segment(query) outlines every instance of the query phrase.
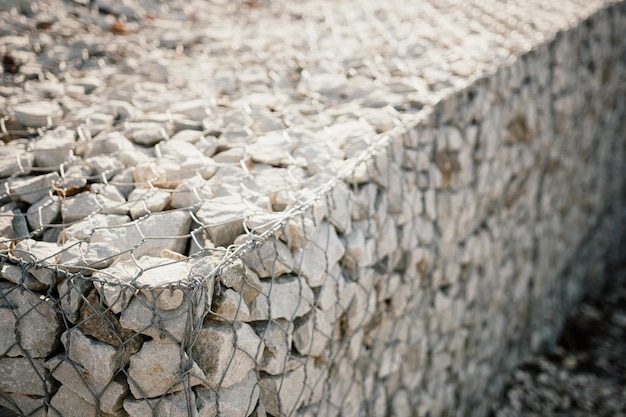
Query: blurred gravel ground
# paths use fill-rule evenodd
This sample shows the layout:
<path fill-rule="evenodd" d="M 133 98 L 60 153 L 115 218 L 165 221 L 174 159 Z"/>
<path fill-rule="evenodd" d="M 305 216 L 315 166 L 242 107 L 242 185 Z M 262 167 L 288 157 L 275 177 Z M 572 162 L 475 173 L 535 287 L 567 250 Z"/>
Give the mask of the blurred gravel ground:
<path fill-rule="evenodd" d="M 599 298 L 586 300 L 568 320 L 556 348 L 552 352 L 525 362 L 514 371 L 501 403 L 492 410 L 491 417 L 544 416 L 580 417 L 584 416 L 613 417 L 626 416 L 626 264 L 613 270 L 608 276 L 606 287 Z"/>

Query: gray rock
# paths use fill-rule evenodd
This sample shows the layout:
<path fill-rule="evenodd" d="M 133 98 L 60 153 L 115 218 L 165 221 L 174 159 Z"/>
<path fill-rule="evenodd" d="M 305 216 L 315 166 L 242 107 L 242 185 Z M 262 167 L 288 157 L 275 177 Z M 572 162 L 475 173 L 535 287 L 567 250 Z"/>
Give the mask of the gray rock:
<path fill-rule="evenodd" d="M 219 279 L 222 284 L 232 289 L 241 295 L 246 303 L 249 304 L 255 299 L 256 299 L 263 289 L 261 282 L 256 274 L 252 270 L 245 266 L 241 260 L 237 259 L 230 264 L 223 267 L 222 271 L 219 275 Z"/>
<path fill-rule="evenodd" d="M 4 282 L 0 282 L 0 354 L 11 356 L 28 356 L 32 358 L 39 358 L 46 357 L 58 346 L 61 332 L 61 322 L 50 300 L 40 297 L 38 293 L 33 293 L 18 286 Z"/>
<path fill-rule="evenodd" d="M 130 259 L 131 253 L 137 259 L 145 255 L 159 256 L 162 249 L 168 249 L 175 252 L 184 253 L 186 246 L 191 224 L 191 218 L 188 212 L 181 211 L 170 211 L 153 214 L 127 225 L 103 229 L 97 229 L 91 238 L 91 243 L 102 242 L 107 243 L 119 249 L 121 260 Z"/>
<path fill-rule="evenodd" d="M 121 314 L 120 321 L 121 327 L 143 334 L 150 336 L 156 341 L 167 343 L 181 343 L 189 329 L 193 328 L 193 324 L 190 320 L 189 311 L 189 307 L 185 302 L 175 309 L 165 310 L 158 309 L 155 304 L 151 300 L 147 300 L 142 296 L 135 296 Z M 160 291 L 168 291 L 170 290 L 164 289 Z"/>
<path fill-rule="evenodd" d="M 123 215 L 127 213 L 128 209 L 124 203 L 126 201 L 113 200 L 104 195 L 86 191 L 66 199 L 62 200 L 62 215 L 64 223 L 68 223 L 83 219 L 93 214 L 114 214 Z"/>
<path fill-rule="evenodd" d="M 182 208 L 191 207 L 213 197 L 213 192 L 211 188 L 201 176 L 195 176 L 186 180 L 175 188 L 171 195 L 171 205 L 175 208 Z"/>
<path fill-rule="evenodd" d="M 290 321 L 282 319 L 279 319 L 266 322 L 259 322 L 254 324 L 255 331 L 264 343 L 265 347 L 260 363 L 259 370 L 266 372 L 272 375 L 278 375 L 283 373 L 288 370 L 291 364 L 289 360 L 291 355 L 292 335 L 294 326 Z"/>
<path fill-rule="evenodd" d="M 303 249 L 294 249 L 293 254 L 294 262 L 293 260 L 294 269 L 302 275 L 306 279 L 309 286 L 314 288 L 322 285 L 327 273 L 343 256 L 345 252 L 345 246 L 339 238 L 333 226 L 326 222 L 322 222 L 315 231 L 312 236 L 307 236 Z"/>
<path fill-rule="evenodd" d="M 5 393 L 13 393 L 25 395 L 40 396 L 46 396 L 52 390 L 52 385 L 48 373 L 44 367 L 43 359 L 32 359 L 21 357 L 14 358 L 4 357 L 0 361 L 0 392 Z"/>
<path fill-rule="evenodd" d="M 116 157 L 108 155 L 98 155 L 98 156 L 86 158 L 81 162 L 91 171 L 92 175 L 97 176 L 101 179 L 111 179 L 116 173 L 121 171 L 125 167 L 123 161 Z"/>
<path fill-rule="evenodd" d="M 242 256 L 243 263 L 257 274 L 261 278 L 277 277 L 292 272 L 294 265 L 294 261 L 291 253 L 286 244 L 275 238 L 269 238 L 254 250 Z M 250 237 L 243 235 L 235 240 L 234 244 L 244 244 Z"/>
<path fill-rule="evenodd" d="M 260 398 L 268 414 L 275 416 L 289 415 L 293 414 L 305 400 L 306 387 L 305 386 L 305 367 L 301 366 L 290 372 L 280 375 L 273 376 L 269 375 L 260 377 Z"/>
<path fill-rule="evenodd" d="M 63 116 L 63 112 L 60 106 L 54 101 L 39 101 L 20 104 L 13 106 L 13 111 L 18 122 L 24 126 L 29 127 L 37 128 L 54 126 L 59 124 Z"/>
<path fill-rule="evenodd" d="M 80 309 L 87 293 L 93 288 L 93 283 L 90 281 L 77 277 L 79 278 L 68 278 L 64 280 L 58 285 L 59 299 L 64 317 L 68 319 L 70 322 L 74 323 L 78 320 Z"/>
<path fill-rule="evenodd" d="M 25 175 L 31 172 L 31 170 L 34 164 L 34 154 L 26 151 L 24 145 L 20 143 L 10 144 L 2 147 L 2 158 L 0 158 L 0 178 L 8 177 L 19 173 Z"/>
<path fill-rule="evenodd" d="M 149 341 L 144 343 L 140 351 L 131 357 L 128 372 L 128 381 L 131 392 L 136 399 L 158 397 L 169 392 L 181 391 L 186 386 L 194 386 L 202 383 L 205 378 L 204 374 L 195 362 L 191 361 L 187 355 L 181 352 L 181 347 L 175 344 L 163 343 Z"/>
<path fill-rule="evenodd" d="M 30 290 L 39 291 L 47 289 L 49 285 L 42 283 L 36 279 L 28 272 L 23 268 L 19 266 L 6 263 L 3 263 L 2 268 L 0 268 L 0 278 L 24 287 Z M 1 347 L 0 351 L 2 351 Z"/>
<path fill-rule="evenodd" d="M 16 207 L 15 203 L 9 203 L 0 207 L 0 251 L 5 251 L 9 249 L 11 242 L 11 240 L 15 237 L 15 233 L 13 223 L 15 216 L 13 211 Z"/>
<path fill-rule="evenodd" d="M 0 396 L 0 406 L 4 407 L 9 410 L 19 415 L 23 415 L 31 417 L 46 417 L 46 397 L 33 397 L 25 395 L 3 392 L 2 396 Z"/>
<path fill-rule="evenodd" d="M 230 322 L 235 321 L 241 321 L 245 322 L 250 320 L 250 313 L 248 307 L 239 294 L 231 289 L 227 288 L 217 297 L 215 297 L 212 304 L 212 312 L 220 319 Z"/>
<path fill-rule="evenodd" d="M 62 385 L 50 401 L 50 407 L 47 416 L 50 417 L 82 417 L 94 415 L 98 415 L 104 417 L 123 417 L 123 413 L 117 412 L 111 414 L 98 411 L 96 407 L 76 394 L 72 390 Z"/>
<path fill-rule="evenodd" d="M 256 368 L 264 349 L 264 344 L 254 332 L 250 326 L 244 323 L 223 323 L 207 321 L 203 327 L 198 331 L 196 339 L 192 347 L 193 358 L 202 370 L 206 376 L 206 382 L 211 389 L 227 388 L 243 380 L 250 371 Z"/>
<path fill-rule="evenodd" d="M 27 211 L 27 220 L 31 229 L 36 231 L 45 227 L 59 218 L 61 213 L 61 202 L 59 197 L 55 196 L 45 196 L 29 207 Z"/>
<path fill-rule="evenodd" d="M 28 270 L 37 280 L 48 286 L 54 285 L 56 281 L 56 274 L 52 269 L 48 268 L 56 264 L 56 259 L 62 248 L 60 245 L 43 241 L 37 241 L 30 239 L 20 241 L 12 251 L 12 255 L 27 263 L 36 262 L 35 266 Z"/>
<path fill-rule="evenodd" d="M 126 124 L 125 136 L 127 137 L 135 143 L 142 145 L 151 146 L 168 138 L 173 132 L 171 127 L 164 123 L 148 122 L 130 122 Z"/>
<path fill-rule="evenodd" d="M 107 155 L 116 154 L 122 151 L 128 151 L 133 149 L 133 143 L 125 137 L 121 132 L 107 132 L 99 135 L 87 145 L 87 151 L 85 156 L 88 157 L 99 155 Z"/>
<path fill-rule="evenodd" d="M 135 188 L 128 197 L 128 205 L 131 217 L 135 219 L 148 213 L 159 212 L 163 210 L 168 204 L 170 200 L 170 192 L 163 190 L 152 188 Z"/>
<path fill-rule="evenodd" d="M 332 329 L 325 316 L 320 310 L 314 309 L 312 313 L 301 322 L 296 325 L 293 334 L 293 343 L 298 352 L 302 354 L 316 357 L 321 355 L 324 351 L 332 335 Z"/>
<path fill-rule="evenodd" d="M 60 177 L 58 173 L 53 172 L 48 174 L 39 176 L 13 179 L 9 181 L 9 188 L 11 197 L 15 200 L 23 201 L 32 204 L 49 194 L 53 189 L 56 183 L 60 182 Z"/>
<path fill-rule="evenodd" d="M 184 291 L 179 288 L 174 288 L 175 285 L 188 282 L 193 276 L 191 268 L 185 262 L 172 262 L 168 259 L 160 258 L 143 257 L 138 261 L 143 269 L 142 274 L 135 280 L 135 285 L 150 303 L 154 301 L 157 308 L 163 310 L 172 310 L 178 308 L 184 300 Z"/>
<path fill-rule="evenodd" d="M 95 228 L 104 228 L 113 226 L 117 226 L 128 223 L 132 220 L 127 215 L 105 214 L 93 214 L 86 219 L 73 224 L 68 227 L 63 229 L 60 234 L 59 239 L 63 242 L 74 239 L 75 240 L 82 240 L 87 238 L 91 235 Z"/>
<path fill-rule="evenodd" d="M 86 243 L 82 241 L 70 241 L 65 244 L 62 252 L 58 255 L 57 259 L 59 268 L 74 273 L 82 271 L 84 276 L 91 276 L 94 269 L 104 269 L 111 265 L 117 258 L 118 253 L 117 248 L 105 243 L 96 242 L 92 243 Z"/>
<path fill-rule="evenodd" d="M 188 398 L 185 392 L 179 392 L 156 399 L 150 400 L 134 400 L 129 398 L 124 401 L 124 409 L 130 417 L 143 417 L 147 416 L 160 417 L 195 417 L 199 416 L 196 405 L 196 397 L 191 390 Z"/>
<path fill-rule="evenodd" d="M 105 304 L 110 308 L 112 312 L 117 314 L 127 307 L 136 290 L 129 284 L 135 279 L 141 270 L 134 260 L 126 260 L 128 261 L 119 262 L 110 267 L 93 274 L 94 284 Z"/>
<path fill-rule="evenodd" d="M 258 383 L 257 375 L 255 371 L 251 371 L 246 374 L 243 380 L 227 388 L 223 388 L 219 390 L 219 394 L 212 390 L 204 388 L 197 388 L 197 395 L 198 417 L 212 417 L 218 415 L 224 417 L 248 417 L 254 410 L 259 398 L 259 393 L 260 389 Z"/>
<path fill-rule="evenodd" d="M 76 133 L 63 127 L 61 127 L 47 133 L 40 139 L 35 142 L 34 156 L 35 164 L 39 167 L 47 168 L 50 170 L 57 170 L 60 165 L 71 160 L 74 154 L 75 139 Z"/>
<path fill-rule="evenodd" d="M 304 315 L 310 311 L 313 304 L 314 298 L 313 292 L 307 284 L 304 278 L 294 277 L 291 277 L 271 282 L 262 281 L 263 290 L 261 295 L 256 298 L 250 306 L 251 320 L 264 320 L 284 318 L 290 320 Z"/>
<path fill-rule="evenodd" d="M 169 111 L 173 113 L 182 114 L 192 120 L 201 120 L 207 117 L 210 113 L 210 109 L 213 104 L 210 100 L 204 99 L 194 99 L 196 100 L 185 101 L 176 103 L 170 106 Z"/>
<path fill-rule="evenodd" d="M 196 215 L 203 224 L 212 242 L 217 246 L 227 246 L 233 243 L 236 237 L 244 233 L 244 228 L 243 223 L 246 217 L 250 216 L 256 213 L 264 213 L 263 209 L 250 203 L 245 202 L 240 196 L 226 196 L 224 197 L 218 197 L 204 202 Z"/>

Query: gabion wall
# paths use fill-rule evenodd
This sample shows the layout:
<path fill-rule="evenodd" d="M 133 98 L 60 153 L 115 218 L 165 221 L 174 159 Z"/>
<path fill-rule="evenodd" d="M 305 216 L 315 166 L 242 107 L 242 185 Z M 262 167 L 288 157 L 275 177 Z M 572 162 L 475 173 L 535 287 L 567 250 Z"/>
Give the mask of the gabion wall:
<path fill-rule="evenodd" d="M 626 46 L 621 28 L 626 27 L 626 7 L 621 3 L 604 9 L 498 69 L 459 88 L 382 135 L 334 176 L 318 175 L 292 195 L 276 191 L 266 196 L 211 193 L 210 172 L 176 180 L 174 168 L 162 182 L 162 165 L 132 164 L 131 178 L 115 177 L 89 183 L 62 171 L 12 177 L 4 181 L 0 223 L 0 405 L 21 415 L 44 416 L 403 416 L 484 416 L 512 368 L 525 356 L 553 343 L 568 309 L 586 292 L 601 287 L 603 267 L 618 257 L 624 229 L 626 145 Z M 64 154 L 25 149 L 7 157 L 16 173 L 37 165 L 37 158 L 61 158 Z M 94 141 L 89 156 L 118 152 L 122 138 L 110 136 Z"/>

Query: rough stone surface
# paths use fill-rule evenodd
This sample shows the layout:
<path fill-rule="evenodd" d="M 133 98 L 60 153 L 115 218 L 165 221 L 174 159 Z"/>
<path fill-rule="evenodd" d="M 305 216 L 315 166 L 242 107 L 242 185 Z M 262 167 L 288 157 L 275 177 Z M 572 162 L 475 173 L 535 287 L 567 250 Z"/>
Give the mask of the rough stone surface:
<path fill-rule="evenodd" d="M 265 346 L 249 325 L 242 323 L 229 324 L 211 323 L 199 330 L 197 338 L 192 347 L 193 358 L 203 372 L 206 377 L 206 381 L 212 389 L 227 388 L 243 380 L 250 370 L 255 369 Z"/>
<path fill-rule="evenodd" d="M 0 361 L 0 392 L 4 392 L 36 396 L 45 396 L 51 391 L 52 383 L 44 366 L 43 359 L 30 359 L 22 357 L 11 358 L 9 357 L 3 357 Z"/>
<path fill-rule="evenodd" d="M 130 417 L 141 417 L 151 415 L 157 417 L 195 417 L 199 416 L 196 406 L 196 399 L 192 390 L 189 400 L 186 396 L 184 392 L 180 392 L 165 396 L 161 398 L 152 400 L 136 400 L 128 399 L 124 401 L 124 409 Z"/>
<path fill-rule="evenodd" d="M 305 314 L 310 311 L 314 300 L 314 296 L 312 291 L 304 279 L 296 277 L 290 277 L 272 282 L 262 281 L 263 291 L 253 302 L 250 307 L 251 320 L 263 320 L 284 318 L 290 320 L 292 320 Z"/>
<path fill-rule="evenodd" d="M 260 391 L 256 372 L 250 370 L 242 381 L 227 388 L 224 388 L 219 391 L 219 396 L 212 390 L 204 388 L 198 388 L 197 393 L 198 417 L 209 417 L 217 415 L 228 417 L 248 417 L 254 410 L 258 400 Z"/>
<path fill-rule="evenodd" d="M 169 392 L 182 390 L 185 384 L 192 386 L 199 384 L 205 379 L 203 372 L 194 361 L 191 361 L 187 355 L 181 355 L 180 347 L 174 344 L 149 341 L 144 343 L 140 351 L 131 357 L 130 365 L 128 371 L 130 391 L 136 399 L 145 398 L 155 398 Z M 183 370 L 188 372 L 188 381 L 183 381 L 186 377 L 181 374 Z"/>

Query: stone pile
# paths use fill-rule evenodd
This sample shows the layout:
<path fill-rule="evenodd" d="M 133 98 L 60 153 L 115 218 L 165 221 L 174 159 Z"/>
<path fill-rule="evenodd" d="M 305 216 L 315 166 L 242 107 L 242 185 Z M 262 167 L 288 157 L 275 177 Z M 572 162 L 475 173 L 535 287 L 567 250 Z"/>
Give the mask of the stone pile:
<path fill-rule="evenodd" d="M 317 0 L 295 5 L 281 2 L 141 2 L 142 6 L 103 0 L 92 1 L 0 1 L 2 69 L 0 95 L 0 407 L 23 416 L 333 416 L 484 415 L 502 388 L 503 374 L 532 351 L 552 342 L 565 312 L 590 284 L 586 278 L 603 264 L 619 236 L 624 194 L 623 87 L 625 45 L 616 34 L 626 18 L 624 3 L 572 1 L 557 10 L 536 1 L 487 10 L 476 0 L 462 9 L 449 2 L 397 0 L 374 7 Z"/>

